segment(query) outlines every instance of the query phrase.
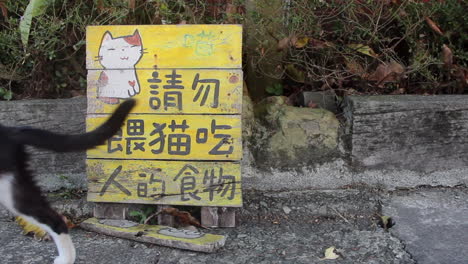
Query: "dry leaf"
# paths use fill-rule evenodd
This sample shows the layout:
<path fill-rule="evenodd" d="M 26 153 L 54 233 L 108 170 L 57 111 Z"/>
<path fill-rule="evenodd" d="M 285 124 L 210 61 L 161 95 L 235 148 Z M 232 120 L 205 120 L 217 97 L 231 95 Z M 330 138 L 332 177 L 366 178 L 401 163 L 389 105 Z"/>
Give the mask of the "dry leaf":
<path fill-rule="evenodd" d="M 136 5 L 136 0 L 128 0 L 128 8 L 134 10 Z"/>
<path fill-rule="evenodd" d="M 277 49 L 277 51 L 281 51 L 289 47 L 290 43 L 290 37 L 286 37 L 282 39 L 278 42 Z"/>
<path fill-rule="evenodd" d="M 40 241 L 42 240 L 46 241 L 51 239 L 47 232 L 38 226 L 35 225 L 29 222 L 25 219 L 19 216 L 15 218 L 15 223 L 16 221 L 23 231 L 22 234 L 25 235 L 31 234 L 35 237 L 34 238 Z"/>
<path fill-rule="evenodd" d="M 450 48 L 445 44 L 443 44 L 442 49 L 442 60 L 445 66 L 448 68 L 452 67 L 453 61 L 453 54 Z"/>
<path fill-rule="evenodd" d="M 70 219 L 65 216 L 62 216 L 63 219 L 69 229 L 71 229 L 77 227 L 77 225 L 73 223 Z"/>
<path fill-rule="evenodd" d="M 346 58 L 345 63 L 347 70 L 351 73 L 355 75 L 359 76 L 363 78 L 367 78 L 368 74 L 367 73 L 361 65 L 356 61 L 352 59 Z"/>
<path fill-rule="evenodd" d="M 333 44 L 319 40 L 315 39 L 310 39 L 309 42 L 310 46 L 317 49 L 320 49 L 333 46 Z"/>
<path fill-rule="evenodd" d="M 433 31 L 434 31 L 440 35 L 444 36 L 443 35 L 443 33 L 436 23 L 431 19 L 429 17 L 425 17 L 425 19 L 427 23 Z"/>
<path fill-rule="evenodd" d="M 308 44 L 309 38 L 305 37 L 300 37 L 302 38 L 298 38 L 294 43 L 294 46 L 297 48 L 302 48 L 306 46 Z"/>
<path fill-rule="evenodd" d="M 0 9 L 3 16 L 3 17 L 8 18 L 8 10 L 4 2 L 0 2 Z"/>
<path fill-rule="evenodd" d="M 176 208 L 171 207 L 167 207 L 156 213 L 150 216 L 145 220 L 144 224 L 148 223 L 150 219 L 160 214 L 167 214 L 176 217 L 179 222 L 184 226 L 192 225 L 198 227 L 205 228 L 207 227 L 202 226 L 199 221 L 188 212 L 184 211 L 181 211 Z"/>
<path fill-rule="evenodd" d="M 185 20 L 183 20 L 179 22 L 179 25 L 183 25 L 187 24 L 187 21 Z"/>
<path fill-rule="evenodd" d="M 465 90 L 468 86 L 468 69 L 465 68 L 458 65 L 453 65 L 454 69 L 452 72 L 452 76 L 457 79 L 457 81 L 460 85 L 463 90 Z"/>
<path fill-rule="evenodd" d="M 386 82 L 393 82 L 398 81 L 403 77 L 405 70 L 404 66 L 394 61 L 390 62 L 392 63 L 383 63 L 379 65 L 375 71 L 371 74 L 369 76 L 368 80 L 372 81 L 376 81 L 379 86 L 381 86 Z"/>
<path fill-rule="evenodd" d="M 235 17 L 234 15 L 238 13 L 237 10 L 237 6 L 233 4 L 229 3 L 226 6 L 226 11 L 227 21 L 230 23 L 235 23 Z"/>
<path fill-rule="evenodd" d="M 291 36 L 286 37 L 278 41 L 277 51 L 281 51 L 288 48 L 292 45 L 294 45 L 297 41 L 298 40 L 296 36 L 295 35 L 291 35 Z"/>
<path fill-rule="evenodd" d="M 318 104 L 313 102 L 314 101 L 310 101 L 307 105 L 307 107 L 312 108 L 318 108 Z"/>
<path fill-rule="evenodd" d="M 331 260 L 339 258 L 339 254 L 338 256 L 335 252 L 334 253 L 335 247 L 330 247 L 325 250 L 325 257 L 320 259 L 323 260 Z"/>
<path fill-rule="evenodd" d="M 360 44 L 348 44 L 347 46 L 352 49 L 363 54 L 373 57 L 377 57 L 377 55 L 373 50 L 372 48 L 366 45 Z"/>
<path fill-rule="evenodd" d="M 97 6 L 98 10 L 103 11 L 105 11 L 104 4 L 104 0 L 97 0 Z"/>

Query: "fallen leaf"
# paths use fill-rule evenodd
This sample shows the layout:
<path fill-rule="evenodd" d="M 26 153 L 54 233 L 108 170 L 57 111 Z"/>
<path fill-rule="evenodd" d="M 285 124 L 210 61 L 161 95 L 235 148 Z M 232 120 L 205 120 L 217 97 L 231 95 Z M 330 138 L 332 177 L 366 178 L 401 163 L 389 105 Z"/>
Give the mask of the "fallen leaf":
<path fill-rule="evenodd" d="M 335 247 L 330 247 L 325 250 L 325 257 L 320 259 L 321 260 L 331 260 L 339 258 L 339 254 L 338 256 L 335 252 L 334 253 Z"/>
<path fill-rule="evenodd" d="M 128 0 L 128 8 L 134 10 L 136 5 L 136 0 Z"/>
<path fill-rule="evenodd" d="M 363 78 L 367 78 L 368 74 L 367 73 L 361 65 L 355 60 L 351 58 L 346 58 L 345 63 L 347 70 L 351 73 L 355 75 L 359 76 Z"/>
<path fill-rule="evenodd" d="M 328 42 L 323 41 L 315 39 L 311 39 L 310 38 L 309 43 L 312 48 L 320 49 L 328 47 L 332 47 L 334 45 Z"/>
<path fill-rule="evenodd" d="M 183 20 L 179 22 L 179 25 L 183 25 L 187 24 L 187 21 L 185 20 Z"/>
<path fill-rule="evenodd" d="M 68 217 L 64 216 L 62 216 L 63 219 L 69 229 L 71 229 L 77 227 L 77 225 L 72 222 Z"/>
<path fill-rule="evenodd" d="M 463 91 L 464 90 L 467 88 L 468 88 L 468 69 L 460 66 L 458 65 L 453 65 L 454 70 L 451 73 L 453 77 L 457 79 L 457 81 L 460 85 Z"/>
<path fill-rule="evenodd" d="M 382 86 L 384 82 L 394 82 L 399 80 L 403 77 L 405 70 L 404 66 L 394 61 L 393 61 L 389 63 L 381 63 L 373 73 L 369 75 L 369 76 L 368 80 L 372 81 L 376 81 L 378 86 Z"/>
<path fill-rule="evenodd" d="M 443 36 L 443 33 L 439 27 L 431 18 L 427 17 L 425 17 L 425 19 L 430 28 L 437 33 L 442 36 Z"/>
<path fill-rule="evenodd" d="M 0 2 L 0 8 L 2 15 L 6 18 L 8 18 L 8 10 L 4 2 Z"/>
<path fill-rule="evenodd" d="M 366 45 L 360 44 L 348 44 L 347 46 L 352 49 L 360 53 L 373 57 L 377 57 L 377 55 L 373 50 L 372 48 Z"/>
<path fill-rule="evenodd" d="M 23 235 L 27 235 L 31 234 L 33 235 L 35 239 L 40 241 L 42 240 L 46 241 L 51 239 L 47 232 L 38 226 L 31 223 L 22 217 L 19 216 L 15 218 L 15 222 L 18 223 L 18 224 L 23 231 L 22 233 Z"/>
<path fill-rule="evenodd" d="M 450 48 L 445 44 L 443 44 L 442 49 L 442 60 L 444 64 L 447 68 L 451 68 L 453 63 L 453 54 Z"/>
<path fill-rule="evenodd" d="M 226 6 L 226 11 L 227 21 L 230 23 L 235 23 L 235 14 L 237 14 L 237 6 L 233 4 L 229 3 Z"/>
<path fill-rule="evenodd" d="M 395 225 L 394 221 L 393 221 L 392 217 L 383 215 L 382 217 L 381 215 L 378 223 L 383 229 L 387 230 Z"/>
<path fill-rule="evenodd" d="M 290 37 L 286 37 L 284 38 L 279 41 L 278 40 L 277 51 L 281 51 L 289 47 L 290 43 Z"/>
<path fill-rule="evenodd" d="M 148 223 L 150 219 L 160 214 L 167 214 L 176 217 L 179 222 L 184 226 L 192 225 L 198 227 L 205 228 L 207 227 L 202 226 L 199 221 L 188 212 L 184 211 L 181 211 L 176 208 L 172 207 L 167 207 L 156 213 L 150 216 L 145 220 L 144 224 Z"/>
<path fill-rule="evenodd" d="M 305 47 L 308 43 L 309 42 L 309 38 L 305 37 L 300 37 L 302 38 L 298 38 L 296 42 L 295 40 L 294 46 L 297 48 L 301 48 Z"/>
<path fill-rule="evenodd" d="M 313 102 L 314 101 L 310 101 L 307 106 L 307 107 L 312 108 L 318 108 L 318 104 Z"/>

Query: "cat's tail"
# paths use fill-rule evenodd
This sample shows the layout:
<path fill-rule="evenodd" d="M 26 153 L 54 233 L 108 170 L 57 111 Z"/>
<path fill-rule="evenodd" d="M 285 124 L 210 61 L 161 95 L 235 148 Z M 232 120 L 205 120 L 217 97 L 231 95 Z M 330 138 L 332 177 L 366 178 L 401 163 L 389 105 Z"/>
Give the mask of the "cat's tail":
<path fill-rule="evenodd" d="M 66 152 L 86 150 L 102 144 L 109 138 L 113 136 L 120 129 L 128 114 L 135 105 L 136 104 L 134 99 L 130 99 L 123 102 L 106 122 L 94 130 L 86 133 L 73 135 L 66 135 L 47 131 L 42 129 L 26 128 L 19 129 L 15 134 L 15 139 L 22 144 L 31 145 L 40 148 L 47 149 L 59 152 Z"/>

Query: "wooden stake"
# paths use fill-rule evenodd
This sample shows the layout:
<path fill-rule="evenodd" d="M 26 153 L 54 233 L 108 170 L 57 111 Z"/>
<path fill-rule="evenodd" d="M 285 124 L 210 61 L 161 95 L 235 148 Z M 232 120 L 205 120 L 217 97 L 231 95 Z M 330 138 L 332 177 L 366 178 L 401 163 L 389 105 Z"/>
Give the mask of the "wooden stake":
<path fill-rule="evenodd" d="M 173 216 L 165 214 L 160 214 L 157 216 L 158 221 L 158 225 L 168 226 L 173 227 L 175 226 L 175 220 Z M 157 208 L 157 212 L 159 212 L 163 210 L 165 208 L 169 208 L 172 206 L 164 205 L 158 205 Z"/>
<path fill-rule="evenodd" d="M 112 203 L 95 203 L 95 204 L 93 212 L 95 218 L 102 219 L 114 219 L 123 220 L 127 218 L 128 214 L 128 206 L 124 204 Z"/>

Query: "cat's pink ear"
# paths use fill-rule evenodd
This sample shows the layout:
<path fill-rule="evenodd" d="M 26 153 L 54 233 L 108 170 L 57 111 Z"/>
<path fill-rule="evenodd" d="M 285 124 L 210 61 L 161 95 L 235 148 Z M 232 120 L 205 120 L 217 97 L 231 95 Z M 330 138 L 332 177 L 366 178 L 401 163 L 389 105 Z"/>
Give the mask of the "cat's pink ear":
<path fill-rule="evenodd" d="M 141 46 L 142 45 L 141 40 L 140 34 L 139 34 L 138 30 L 135 30 L 134 34 L 131 36 L 125 37 L 124 40 L 131 45 Z"/>
<path fill-rule="evenodd" d="M 113 38 L 110 32 L 108 31 L 106 31 L 103 37 L 103 42 L 105 42 L 113 39 Z"/>

